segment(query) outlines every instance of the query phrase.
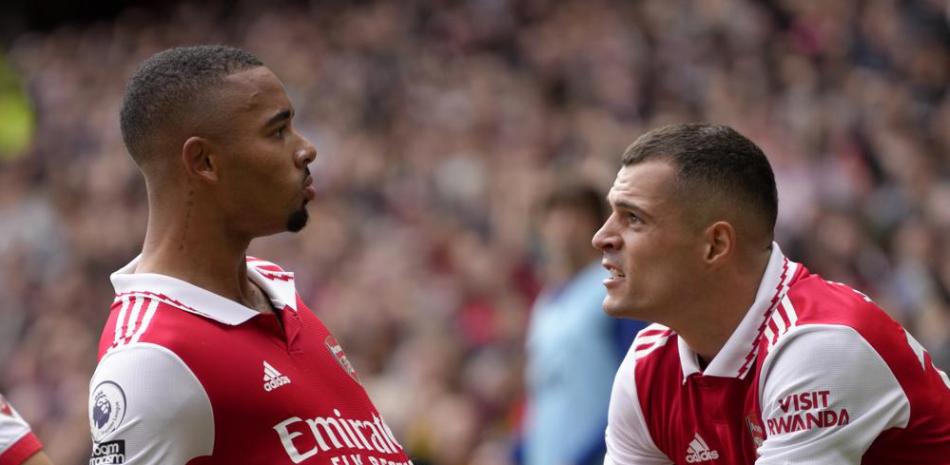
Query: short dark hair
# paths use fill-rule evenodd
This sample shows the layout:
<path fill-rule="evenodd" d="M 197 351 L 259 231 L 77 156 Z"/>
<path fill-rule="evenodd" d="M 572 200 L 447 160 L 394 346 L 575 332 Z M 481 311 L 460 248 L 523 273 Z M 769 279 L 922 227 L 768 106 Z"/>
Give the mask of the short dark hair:
<path fill-rule="evenodd" d="M 182 118 L 193 110 L 201 97 L 230 74 L 263 65 L 257 57 L 241 49 L 218 45 L 197 46 L 173 48 L 157 53 L 143 62 L 128 82 L 120 113 L 120 125 L 123 139 L 132 158 L 141 166 L 150 152 L 156 133 L 181 122 Z"/>
<path fill-rule="evenodd" d="M 567 181 L 569 182 L 560 182 L 550 191 L 541 204 L 543 214 L 557 208 L 568 208 L 586 213 L 598 227 L 607 219 L 607 207 L 603 194 L 588 184 Z"/>
<path fill-rule="evenodd" d="M 672 162 L 677 169 L 678 188 L 692 200 L 718 196 L 740 208 L 752 211 L 769 234 L 773 233 L 777 217 L 778 197 L 773 171 L 767 158 L 760 148 L 738 132 L 728 126 L 699 123 L 670 125 L 652 130 L 641 136 L 627 148 L 622 157 L 623 166 L 627 166 L 653 159 L 660 159 Z"/>

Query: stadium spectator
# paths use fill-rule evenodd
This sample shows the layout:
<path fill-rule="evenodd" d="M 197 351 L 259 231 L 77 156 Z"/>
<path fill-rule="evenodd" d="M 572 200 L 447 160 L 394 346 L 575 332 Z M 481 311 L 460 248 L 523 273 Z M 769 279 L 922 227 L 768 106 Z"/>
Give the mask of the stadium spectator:
<path fill-rule="evenodd" d="M 524 463 L 528 465 L 558 464 L 563 465 L 582 465 L 602 463 L 605 450 L 603 432 L 606 426 L 609 394 L 615 372 L 634 337 L 645 325 L 638 321 L 610 318 L 601 310 L 605 295 L 603 281 L 608 275 L 600 264 L 598 251 L 590 246 L 590 238 L 606 217 L 606 209 L 602 195 L 592 188 L 571 181 L 559 181 L 540 204 L 538 226 L 542 256 L 544 289 L 533 305 L 526 335 L 526 388 L 527 406 L 525 419 L 523 449 Z"/>

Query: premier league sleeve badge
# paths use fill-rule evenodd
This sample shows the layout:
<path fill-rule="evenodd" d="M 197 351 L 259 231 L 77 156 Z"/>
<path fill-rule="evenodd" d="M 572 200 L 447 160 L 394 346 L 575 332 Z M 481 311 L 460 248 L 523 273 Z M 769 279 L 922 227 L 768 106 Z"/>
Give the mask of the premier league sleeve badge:
<path fill-rule="evenodd" d="M 100 442 L 110 434 L 118 429 L 125 417 L 127 404 L 124 391 L 117 383 L 110 381 L 104 381 L 97 385 L 90 396 L 92 404 L 90 408 L 90 426 L 93 438 L 96 443 Z"/>

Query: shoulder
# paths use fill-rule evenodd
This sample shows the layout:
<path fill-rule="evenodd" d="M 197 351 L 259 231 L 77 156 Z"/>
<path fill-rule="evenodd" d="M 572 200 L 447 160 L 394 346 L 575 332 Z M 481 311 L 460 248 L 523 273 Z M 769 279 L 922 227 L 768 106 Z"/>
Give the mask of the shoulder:
<path fill-rule="evenodd" d="M 662 325 L 654 323 L 649 325 L 638 332 L 619 368 L 615 379 L 614 390 L 628 391 L 634 400 L 638 397 L 638 385 L 649 385 L 654 379 L 658 371 L 664 371 L 664 368 L 671 370 L 677 368 L 664 354 L 676 349 L 675 339 L 676 333 L 671 329 Z"/>
<path fill-rule="evenodd" d="M 860 330 L 869 325 L 865 324 L 869 321 L 890 319 L 880 308 L 876 306 L 868 296 L 842 283 L 825 280 L 813 273 L 793 283 L 782 303 L 797 315 L 800 324 L 819 323 L 844 324 Z"/>
<path fill-rule="evenodd" d="M 647 326 L 639 331 L 633 341 L 622 363 L 629 366 L 631 370 L 636 370 L 638 378 L 649 383 L 656 374 L 678 369 L 677 334 L 671 328 L 655 323 Z"/>
<path fill-rule="evenodd" d="M 655 323 L 640 331 L 617 372 L 612 391 L 608 414 L 608 425 L 605 435 L 607 450 L 605 464 L 617 465 L 626 464 L 670 464 L 669 460 L 657 447 L 652 437 L 648 423 L 647 414 L 642 407 L 643 403 L 638 387 L 640 383 L 638 364 L 642 366 L 641 358 L 647 357 L 654 351 L 665 346 L 666 340 L 673 331 Z"/>
<path fill-rule="evenodd" d="M 814 323 L 790 327 L 769 350 L 762 367 L 761 374 L 764 380 L 775 370 L 793 370 L 805 369 L 809 372 L 815 371 L 822 372 L 831 369 L 828 363 L 815 363 L 833 358 L 847 369 L 855 371 L 863 369 L 867 364 L 886 365 L 882 357 L 864 336 L 854 328 L 843 324 L 827 323 Z"/>
<path fill-rule="evenodd" d="M 650 423 L 655 416 L 662 416 L 663 405 L 668 405 L 678 393 L 682 377 L 682 370 L 679 358 L 677 334 L 671 329 L 658 324 L 651 324 L 640 331 L 623 360 L 616 376 L 614 387 L 615 392 L 622 391 L 627 398 L 635 401 L 638 412 Z"/>
<path fill-rule="evenodd" d="M 847 387 L 856 381 L 861 392 L 894 393 L 897 404 L 909 401 L 931 405 L 933 398 L 944 396 L 950 383 L 945 380 L 946 375 L 932 366 L 932 359 L 910 333 L 865 295 L 843 284 L 822 280 L 813 275 L 799 285 L 794 286 L 776 309 L 767 329 L 762 343 L 760 381 L 777 387 L 785 379 L 801 385 L 806 376 L 829 385 L 837 383 Z"/>
<path fill-rule="evenodd" d="M 182 358 L 168 348 L 152 343 L 136 343 L 120 347 L 106 354 L 100 361 L 90 381 L 90 407 L 103 404 L 108 400 L 122 407 L 125 411 L 186 406 L 195 406 L 207 402 L 207 396 L 201 382 Z M 103 427 L 93 418 L 94 434 L 97 426 Z M 163 387 L 175 387 L 171 392 L 164 392 Z M 130 398 L 129 394 L 134 394 L 134 398 Z"/>
<path fill-rule="evenodd" d="M 0 394 L 0 453 L 10 446 L 20 436 L 28 432 L 30 428 L 26 422 Z"/>
<path fill-rule="evenodd" d="M 678 358 L 677 334 L 671 328 L 655 323 L 647 326 L 638 332 L 621 364 L 618 377 L 625 372 L 629 372 L 631 376 L 619 380 L 640 386 L 644 396 L 654 391 L 653 387 L 660 381 L 664 383 L 677 382 L 680 369 Z"/>
<path fill-rule="evenodd" d="M 810 324 L 791 329 L 771 351 L 763 364 L 758 388 L 764 405 L 763 413 L 776 419 L 797 411 L 799 404 L 802 411 L 823 408 L 853 418 L 876 411 L 893 422 L 890 426 L 906 425 L 909 410 L 906 395 L 895 373 L 877 350 L 855 329 L 844 325 L 828 324 Z M 811 401 L 811 407 L 805 406 L 807 400 Z"/>
<path fill-rule="evenodd" d="M 155 344 L 138 342 L 120 347 L 106 354 L 100 362 L 90 381 L 88 404 L 90 426 L 96 450 L 108 452 L 112 446 L 119 447 L 130 457 L 137 454 L 151 459 L 137 463 L 185 463 L 187 458 L 210 454 L 213 446 L 214 428 L 211 404 L 207 394 L 201 383 L 185 362 L 171 350 Z M 175 444 L 174 451 L 170 450 L 169 444 Z"/>
<path fill-rule="evenodd" d="M 766 353 L 771 352 L 784 341 L 808 334 L 810 338 L 823 339 L 818 334 L 831 334 L 842 333 L 862 341 L 862 345 L 874 352 L 888 364 L 894 366 L 911 361 L 915 357 L 909 342 L 911 338 L 905 329 L 866 295 L 842 283 L 824 280 L 817 275 L 810 274 L 795 283 L 781 300 L 765 332 L 766 337 L 763 343 Z"/>
<path fill-rule="evenodd" d="M 42 449 L 42 444 L 32 433 L 28 424 L 10 404 L 0 394 L 0 465 L 18 465 L 34 454 Z"/>
<path fill-rule="evenodd" d="M 637 334 L 626 358 L 639 359 L 645 358 L 657 350 L 671 345 L 668 344 L 676 334 L 672 329 L 657 323 L 653 323 L 640 330 Z"/>
<path fill-rule="evenodd" d="M 214 325 L 210 319 L 204 317 L 201 309 L 189 307 L 184 303 L 162 294 L 141 291 L 117 295 L 112 306 L 112 310 L 101 335 L 99 357 L 103 359 L 112 352 L 141 343 L 148 343 L 163 347 L 174 353 L 182 354 L 190 352 L 188 348 L 198 343 L 193 336 L 196 331 L 200 331 L 207 337 L 213 337 Z"/>
<path fill-rule="evenodd" d="M 769 435 L 760 450 L 762 463 L 782 463 L 792 457 L 810 457 L 817 463 L 857 463 L 868 446 L 886 429 L 907 427 L 910 416 L 910 405 L 907 397 L 892 369 L 870 343 L 854 328 L 840 324 L 814 324 L 793 327 L 781 338 L 768 355 L 760 373 L 758 389 L 763 424 Z"/>
<path fill-rule="evenodd" d="M 767 353 L 772 351 L 785 340 L 807 333 L 829 331 L 838 331 L 847 327 L 877 350 L 882 350 L 895 343 L 904 343 L 905 333 L 901 326 L 864 294 L 844 284 L 825 280 L 814 274 L 809 274 L 802 279 L 797 280 L 780 300 L 764 329 L 762 343 Z"/>
<path fill-rule="evenodd" d="M 761 370 L 761 379 L 766 380 L 777 371 L 809 373 L 822 378 L 856 376 L 860 370 L 873 365 L 875 374 L 888 378 L 888 385 L 894 376 L 884 355 L 895 342 L 904 344 L 905 334 L 903 328 L 878 307 L 865 295 L 843 284 L 823 280 L 817 275 L 810 274 L 793 285 L 777 305 L 764 333 L 764 358 Z"/>

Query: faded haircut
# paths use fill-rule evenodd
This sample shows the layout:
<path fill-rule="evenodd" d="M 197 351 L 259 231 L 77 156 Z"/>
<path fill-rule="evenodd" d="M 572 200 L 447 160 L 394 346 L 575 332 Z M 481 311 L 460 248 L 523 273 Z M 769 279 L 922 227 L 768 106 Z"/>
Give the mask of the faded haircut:
<path fill-rule="evenodd" d="M 123 140 L 133 160 L 140 166 L 148 162 L 160 136 L 178 128 L 197 110 L 203 98 L 222 82 L 225 77 L 234 73 L 264 65 L 257 57 L 241 49 L 218 45 L 197 46 L 173 48 L 158 53 L 144 61 L 128 81 L 120 113 L 120 124 Z"/>
<path fill-rule="evenodd" d="M 778 198 L 774 175 L 770 164 L 762 150 L 751 141 L 728 126 L 699 123 L 691 123 L 665 126 L 645 133 L 626 149 L 622 157 L 623 167 L 656 159 L 671 162 L 677 171 L 677 190 L 685 200 L 692 203 L 687 208 L 701 207 L 710 200 L 718 198 L 725 202 L 735 211 L 746 211 L 769 236 L 773 234 L 777 216 Z"/>

